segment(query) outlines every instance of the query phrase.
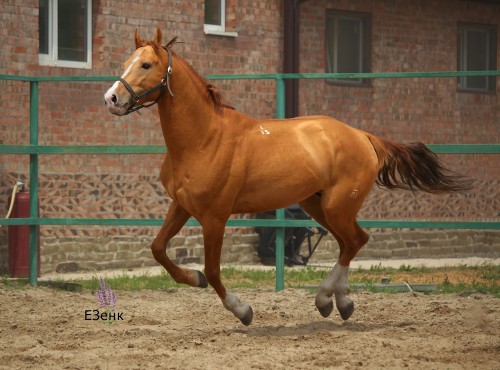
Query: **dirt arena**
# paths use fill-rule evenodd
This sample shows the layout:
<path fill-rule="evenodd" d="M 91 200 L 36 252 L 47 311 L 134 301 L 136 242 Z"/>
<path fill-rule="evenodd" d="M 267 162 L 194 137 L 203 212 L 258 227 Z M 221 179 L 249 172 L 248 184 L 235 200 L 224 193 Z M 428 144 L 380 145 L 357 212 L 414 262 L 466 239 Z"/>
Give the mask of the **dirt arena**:
<path fill-rule="evenodd" d="M 476 295 L 464 298 L 457 295 L 389 294 L 358 292 L 352 294 L 357 309 L 349 321 L 342 322 L 335 310 L 330 318 L 322 319 L 314 305 L 314 294 L 305 290 L 289 289 L 279 293 L 269 290 L 237 290 L 239 297 L 251 303 L 254 310 L 254 322 L 247 328 L 224 309 L 214 291 L 190 288 L 161 291 L 117 292 L 117 311 L 122 313 L 124 319 L 110 324 L 103 321 L 85 320 L 85 311 L 98 308 L 96 297 L 89 291 L 75 293 L 45 288 L 7 288 L 0 283 L 0 369 L 208 369 L 345 369 L 356 368 L 379 369 L 500 369 L 500 300 L 490 296 Z"/>

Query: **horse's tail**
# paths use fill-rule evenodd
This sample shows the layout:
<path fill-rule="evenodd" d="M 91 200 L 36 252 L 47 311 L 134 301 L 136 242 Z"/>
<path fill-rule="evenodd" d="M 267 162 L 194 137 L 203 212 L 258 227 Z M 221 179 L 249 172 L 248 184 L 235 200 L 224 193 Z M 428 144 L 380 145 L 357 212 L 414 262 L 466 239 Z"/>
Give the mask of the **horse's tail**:
<path fill-rule="evenodd" d="M 380 166 L 377 181 L 378 186 L 394 189 L 398 188 L 414 192 L 420 190 L 425 192 L 438 194 L 445 193 L 466 191 L 472 189 L 472 181 L 447 169 L 438 157 L 422 143 L 399 144 L 388 141 L 376 136 L 367 133 L 368 138 L 372 144 L 377 155 Z"/>

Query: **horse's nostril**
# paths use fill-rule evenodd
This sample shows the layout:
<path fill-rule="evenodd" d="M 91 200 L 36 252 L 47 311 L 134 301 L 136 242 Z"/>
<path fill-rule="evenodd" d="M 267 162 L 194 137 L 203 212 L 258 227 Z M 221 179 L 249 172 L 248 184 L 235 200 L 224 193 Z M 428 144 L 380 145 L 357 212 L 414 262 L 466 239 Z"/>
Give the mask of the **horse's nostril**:
<path fill-rule="evenodd" d="M 111 98 L 111 100 L 115 105 L 117 102 L 117 98 L 115 94 L 113 94 Z"/>

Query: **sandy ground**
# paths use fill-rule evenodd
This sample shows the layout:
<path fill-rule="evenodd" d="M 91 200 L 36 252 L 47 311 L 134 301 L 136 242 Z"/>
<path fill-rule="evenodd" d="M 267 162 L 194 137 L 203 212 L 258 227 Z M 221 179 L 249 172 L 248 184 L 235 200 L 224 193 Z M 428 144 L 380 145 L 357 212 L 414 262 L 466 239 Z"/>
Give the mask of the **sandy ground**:
<path fill-rule="evenodd" d="M 490 296 L 478 295 L 463 298 L 457 295 L 391 294 L 359 292 L 351 294 L 357 306 L 351 320 L 343 322 L 335 311 L 329 319 L 322 319 L 314 305 L 314 293 L 299 289 L 288 289 L 279 293 L 269 290 L 235 290 L 240 298 L 252 304 L 254 311 L 254 322 L 246 328 L 224 308 L 213 290 L 191 288 L 162 291 L 117 292 L 117 310 L 124 318 L 111 324 L 101 321 L 85 320 L 85 311 L 98 308 L 96 296 L 89 291 L 67 292 L 43 287 L 16 289 L 0 284 L 0 369 L 288 369 L 349 369 L 354 368 L 383 369 L 500 369 L 500 300 Z"/>

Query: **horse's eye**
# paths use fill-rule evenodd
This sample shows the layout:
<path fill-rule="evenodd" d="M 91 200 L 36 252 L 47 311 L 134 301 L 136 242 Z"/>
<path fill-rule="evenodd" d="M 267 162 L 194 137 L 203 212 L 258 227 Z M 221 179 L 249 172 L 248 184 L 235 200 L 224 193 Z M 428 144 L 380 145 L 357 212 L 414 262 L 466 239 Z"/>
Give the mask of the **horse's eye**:
<path fill-rule="evenodd" d="M 150 63 L 143 63 L 142 66 L 142 68 L 147 70 L 148 69 L 152 66 L 151 65 Z"/>

